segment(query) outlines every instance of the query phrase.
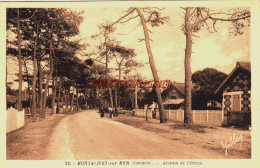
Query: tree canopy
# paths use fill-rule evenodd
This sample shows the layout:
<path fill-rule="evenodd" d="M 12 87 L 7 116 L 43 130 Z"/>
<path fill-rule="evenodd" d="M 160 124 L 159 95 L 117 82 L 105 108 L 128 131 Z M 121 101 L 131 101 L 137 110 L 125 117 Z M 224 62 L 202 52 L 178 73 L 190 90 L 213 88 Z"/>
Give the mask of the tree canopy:
<path fill-rule="evenodd" d="M 213 68 L 206 68 L 200 71 L 197 71 L 194 73 L 192 75 L 193 91 L 192 106 L 193 109 L 207 109 L 207 103 L 211 100 L 216 100 L 215 94 L 214 93 L 227 76 L 228 75 L 224 73 L 217 70 Z"/>

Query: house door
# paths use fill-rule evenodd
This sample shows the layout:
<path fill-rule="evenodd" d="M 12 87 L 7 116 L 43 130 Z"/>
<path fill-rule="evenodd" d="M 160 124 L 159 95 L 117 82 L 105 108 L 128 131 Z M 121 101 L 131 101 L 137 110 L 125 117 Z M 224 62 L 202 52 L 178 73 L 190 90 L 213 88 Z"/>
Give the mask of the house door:
<path fill-rule="evenodd" d="M 234 95 L 233 96 L 233 107 L 232 111 L 234 111 L 239 112 L 240 110 L 240 95 L 238 94 Z"/>

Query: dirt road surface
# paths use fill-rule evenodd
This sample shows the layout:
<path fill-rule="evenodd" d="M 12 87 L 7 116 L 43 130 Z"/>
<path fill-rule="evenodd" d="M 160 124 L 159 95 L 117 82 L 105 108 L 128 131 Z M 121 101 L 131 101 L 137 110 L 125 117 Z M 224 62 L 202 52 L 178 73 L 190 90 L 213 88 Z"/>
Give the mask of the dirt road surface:
<path fill-rule="evenodd" d="M 223 156 L 208 150 L 205 150 L 192 145 L 182 144 L 181 142 L 173 141 L 147 131 L 139 129 L 105 118 L 101 119 L 97 111 L 84 111 L 65 118 L 55 127 L 55 130 L 51 138 L 48 151 L 48 160 L 66 160 L 97 159 L 184 159 L 195 158 L 199 159 L 214 158 L 223 158 Z"/>

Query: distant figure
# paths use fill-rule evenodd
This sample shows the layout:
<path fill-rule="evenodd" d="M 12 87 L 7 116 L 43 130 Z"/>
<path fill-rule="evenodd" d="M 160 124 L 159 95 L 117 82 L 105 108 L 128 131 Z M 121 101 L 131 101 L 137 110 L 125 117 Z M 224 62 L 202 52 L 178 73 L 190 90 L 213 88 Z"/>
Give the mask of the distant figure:
<path fill-rule="evenodd" d="M 108 111 L 110 114 L 110 118 L 113 118 L 113 109 L 110 107 L 108 107 Z"/>
<path fill-rule="evenodd" d="M 156 113 L 155 108 L 156 104 L 153 102 L 152 106 L 151 104 L 151 108 L 153 119 L 157 118 L 156 117 Z"/>
<path fill-rule="evenodd" d="M 103 120 L 104 114 L 104 109 L 102 108 L 100 108 L 100 111 L 101 115 L 100 115 Z"/>

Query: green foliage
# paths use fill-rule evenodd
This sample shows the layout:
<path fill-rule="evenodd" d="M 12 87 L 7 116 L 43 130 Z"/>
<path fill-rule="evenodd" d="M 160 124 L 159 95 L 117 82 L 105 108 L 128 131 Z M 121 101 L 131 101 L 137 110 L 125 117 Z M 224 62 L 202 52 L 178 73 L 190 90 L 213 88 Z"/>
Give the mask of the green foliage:
<path fill-rule="evenodd" d="M 208 101 L 216 99 L 216 98 L 214 93 L 227 76 L 227 74 L 221 72 L 215 69 L 211 68 L 206 68 L 204 69 L 196 72 L 192 74 L 192 81 L 194 85 L 192 100 L 192 105 L 193 109 L 206 109 Z"/>
<path fill-rule="evenodd" d="M 147 90 L 148 89 L 144 90 L 145 92 L 143 94 L 144 98 L 140 101 L 139 106 L 144 107 L 144 105 L 148 105 L 149 106 L 154 102 L 156 102 L 158 105 L 158 100 L 156 94 L 155 89 L 154 87 L 151 91 Z"/>
<path fill-rule="evenodd" d="M 79 34 L 79 24 L 83 21 L 83 17 L 80 14 L 82 13 L 73 12 L 67 9 L 63 8 L 20 8 L 21 25 L 22 41 L 23 45 L 22 50 L 22 55 L 23 59 L 32 59 L 34 47 L 34 42 L 37 30 L 39 34 L 37 50 L 37 61 L 41 62 L 45 61 L 45 69 L 51 65 L 50 60 L 53 64 L 54 68 L 57 72 L 58 76 L 63 76 L 69 79 L 73 80 L 77 80 L 81 77 L 81 72 L 84 72 L 84 68 L 86 68 L 75 55 L 77 51 L 85 48 L 85 45 L 80 44 L 80 40 L 70 40 L 69 38 L 75 36 Z M 17 20 L 17 9 L 9 8 L 7 10 L 7 29 L 12 32 L 16 34 Z M 16 47 L 15 47 L 17 43 L 16 39 L 7 39 L 9 46 L 7 49 L 7 55 L 11 55 L 15 57 L 19 54 Z M 52 50 L 53 57 L 51 61 L 49 57 L 50 45 L 52 44 L 53 52 Z"/>

